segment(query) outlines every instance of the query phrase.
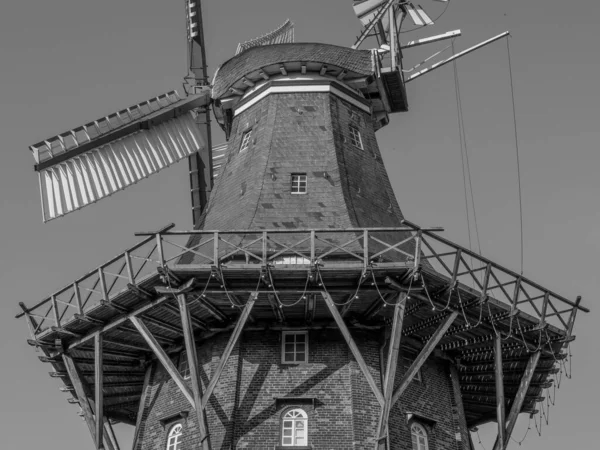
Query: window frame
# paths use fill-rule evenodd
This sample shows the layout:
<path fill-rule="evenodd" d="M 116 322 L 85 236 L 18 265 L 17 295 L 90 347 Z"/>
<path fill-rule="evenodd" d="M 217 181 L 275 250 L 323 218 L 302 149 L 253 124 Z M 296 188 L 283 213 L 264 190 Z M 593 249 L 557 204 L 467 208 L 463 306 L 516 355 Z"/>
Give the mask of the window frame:
<path fill-rule="evenodd" d="M 307 194 L 308 188 L 308 178 L 307 173 L 292 173 L 290 180 L 291 185 L 290 188 L 290 193 L 293 195 L 303 195 Z M 295 177 L 298 177 L 298 191 L 295 191 Z M 304 191 L 301 191 L 301 183 L 304 182 Z M 304 177 L 304 181 L 302 181 L 301 177 Z"/>
<path fill-rule="evenodd" d="M 286 408 L 281 415 L 280 426 L 280 445 L 276 448 L 288 448 L 292 449 L 297 448 L 309 448 L 309 435 L 308 422 L 309 416 L 306 410 L 297 406 L 291 406 L 293 407 Z M 294 441 L 297 422 L 303 422 L 304 430 L 304 443 L 298 443 Z M 292 421 L 292 434 L 291 436 L 292 442 L 286 444 L 284 440 L 287 436 L 284 435 L 284 425 L 286 421 Z M 298 412 L 301 417 L 285 417 L 294 412 Z"/>
<path fill-rule="evenodd" d="M 307 364 L 309 360 L 309 340 L 308 331 L 282 331 L 281 340 L 281 364 L 292 365 Z M 285 349 L 286 343 L 286 336 L 296 336 L 299 335 L 305 335 L 304 345 L 305 343 L 305 348 L 304 352 L 305 356 L 303 361 L 298 361 L 297 358 L 296 341 L 294 338 L 294 354 L 293 352 L 294 360 L 292 361 L 286 361 L 285 357 L 286 353 Z"/>
<path fill-rule="evenodd" d="M 355 147 L 361 150 L 364 150 L 364 146 L 361 133 L 360 132 L 359 128 L 354 125 L 349 125 L 350 135 L 350 143 Z"/>
<path fill-rule="evenodd" d="M 420 423 L 416 421 L 412 421 L 410 424 L 411 444 L 412 450 L 429 450 L 429 435 L 428 431 L 425 426 Z M 424 445 L 422 446 L 419 442 L 419 437 L 424 437 Z M 413 427 L 423 432 L 421 434 L 416 433 L 413 431 Z"/>
<path fill-rule="evenodd" d="M 250 128 L 243 132 L 240 145 L 239 152 L 240 153 L 246 150 L 250 147 L 250 143 L 252 136 L 252 132 L 253 130 L 254 129 Z"/>
<path fill-rule="evenodd" d="M 182 439 L 183 435 L 183 426 L 182 422 L 176 422 L 170 426 L 169 430 L 167 434 L 167 439 L 165 449 L 168 450 L 183 450 L 183 443 Z M 177 428 L 178 426 L 179 428 L 177 435 L 174 432 Z"/>

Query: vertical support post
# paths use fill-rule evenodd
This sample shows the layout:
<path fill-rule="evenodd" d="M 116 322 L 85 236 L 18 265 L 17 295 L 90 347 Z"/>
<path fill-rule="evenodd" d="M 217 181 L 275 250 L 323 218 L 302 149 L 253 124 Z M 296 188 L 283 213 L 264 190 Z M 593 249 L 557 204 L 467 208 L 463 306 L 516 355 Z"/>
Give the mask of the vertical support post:
<path fill-rule="evenodd" d="M 541 315 L 540 327 L 544 326 L 546 322 L 547 306 L 548 308 L 549 298 L 549 292 L 545 292 L 542 306 Z"/>
<path fill-rule="evenodd" d="M 108 295 L 107 287 L 106 286 L 106 282 L 103 269 L 104 268 L 100 267 L 98 269 L 98 275 L 100 283 L 102 299 L 105 300 L 109 300 Z"/>
<path fill-rule="evenodd" d="M 83 315 L 83 307 L 81 299 L 81 295 L 78 282 L 73 283 L 74 296 L 75 294 L 76 303 L 78 311 L 79 314 Z"/>
<path fill-rule="evenodd" d="M 415 270 L 419 270 L 418 269 L 420 265 L 421 253 L 421 251 L 422 231 L 418 230 L 416 235 L 415 242 Z"/>
<path fill-rule="evenodd" d="M 505 419 L 505 404 L 502 359 L 502 340 L 500 334 L 496 333 L 494 337 L 494 350 L 495 372 L 496 403 L 496 411 L 498 430 L 498 439 L 501 443 L 505 442 L 505 432 L 506 428 Z"/>
<path fill-rule="evenodd" d="M 322 290 L 322 295 L 329 310 L 348 345 L 358 365 L 377 400 L 382 408 L 384 405 L 384 398 L 369 370 L 369 369 L 356 344 L 351 335 L 329 293 Z"/>
<path fill-rule="evenodd" d="M 216 232 L 213 235 L 213 265 L 218 266 L 219 264 L 219 234 L 220 233 Z"/>
<path fill-rule="evenodd" d="M 582 298 L 581 296 L 578 296 L 575 301 L 575 305 L 572 310 L 568 321 L 567 333 L 567 337 L 570 337 L 572 334 L 576 317 Z"/>
<path fill-rule="evenodd" d="M 387 441 L 388 431 L 388 423 L 394 384 L 400 349 L 403 321 L 407 295 L 406 293 L 400 293 L 394 309 L 393 322 L 388 351 L 388 355 L 383 386 L 384 404 L 380 415 L 378 428 L 376 438 L 376 449 L 384 450 L 389 446 Z M 379 443 L 385 438 L 383 445 Z"/>
<path fill-rule="evenodd" d="M 201 449 L 206 450 L 210 450 L 211 448 L 205 417 L 204 410 L 202 406 L 202 388 L 200 382 L 200 373 L 197 359 L 197 355 L 190 314 L 187 305 L 186 298 L 186 294 L 178 294 L 177 299 L 179 307 L 184 336 L 185 348 L 191 376 L 193 398 L 195 405 L 196 413 L 200 434 Z"/>
<path fill-rule="evenodd" d="M 52 308 L 55 322 L 57 327 L 61 326 L 59 313 L 58 310 L 58 306 L 55 294 L 51 296 Z"/>
<path fill-rule="evenodd" d="M 263 230 L 262 237 L 262 263 L 265 267 L 267 264 L 268 257 L 267 250 L 267 232 Z"/>
<path fill-rule="evenodd" d="M 316 243 L 316 234 L 314 230 L 313 229 L 310 233 L 310 254 L 311 264 L 315 264 L 316 263 L 315 259 L 316 255 L 316 251 L 315 247 Z"/>
<path fill-rule="evenodd" d="M 131 257 L 131 253 L 127 250 L 125 253 L 126 271 L 127 269 L 128 279 L 130 284 L 135 284 L 135 278 L 132 265 Z"/>
<path fill-rule="evenodd" d="M 160 233 L 156 233 L 156 243 L 160 265 L 162 267 L 165 265 L 164 260 L 164 255 L 162 241 L 162 237 Z"/>
<path fill-rule="evenodd" d="M 515 285 L 515 289 L 513 295 L 512 303 L 511 308 L 511 314 L 512 314 L 516 311 L 517 307 L 517 303 L 518 301 L 521 284 L 521 277 L 519 276 L 516 281 Z"/>
<path fill-rule="evenodd" d="M 102 350 L 103 338 L 101 333 L 97 332 L 95 336 L 95 414 L 96 438 L 96 445 L 97 449 L 103 449 L 103 436 L 104 426 L 103 419 L 104 415 L 103 408 L 103 354 Z"/>
<path fill-rule="evenodd" d="M 531 382 L 541 355 L 541 351 L 537 351 L 530 356 L 527 366 L 514 399 L 507 421 L 506 429 L 504 435 L 504 443 L 497 438 L 494 445 L 493 450 L 501 450 L 507 446 L 516 423 L 519 414 L 521 410 Z"/>
<path fill-rule="evenodd" d="M 367 228 L 363 232 L 363 260 L 364 258 L 363 267 L 366 272 L 366 270 L 369 264 L 369 233 Z"/>

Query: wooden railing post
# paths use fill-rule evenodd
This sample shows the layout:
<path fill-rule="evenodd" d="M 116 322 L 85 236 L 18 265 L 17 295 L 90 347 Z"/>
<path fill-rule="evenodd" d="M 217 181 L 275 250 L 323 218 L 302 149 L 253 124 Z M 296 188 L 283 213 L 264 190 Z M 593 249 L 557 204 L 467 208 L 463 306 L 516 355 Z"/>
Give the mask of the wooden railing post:
<path fill-rule="evenodd" d="M 100 283 L 102 299 L 105 300 L 109 300 L 109 298 L 106 286 L 106 282 L 104 274 L 103 269 L 101 266 L 99 269 L 98 267 L 98 275 Z"/>
<path fill-rule="evenodd" d="M 52 308 L 55 322 L 57 327 L 61 326 L 59 313 L 58 310 L 58 306 L 55 295 L 52 295 L 51 298 L 52 304 Z"/>
<path fill-rule="evenodd" d="M 364 260 L 363 265 L 365 270 L 366 270 L 369 264 L 369 233 L 367 228 L 363 232 L 363 256 Z"/>
<path fill-rule="evenodd" d="M 311 230 L 310 235 L 310 254 L 311 264 L 315 264 L 316 263 L 315 259 L 316 255 L 316 251 L 315 247 L 316 243 L 316 234 L 314 230 Z"/>
<path fill-rule="evenodd" d="M 156 243 L 160 265 L 161 267 L 165 265 L 162 241 L 162 236 L 160 233 L 156 233 Z"/>
<path fill-rule="evenodd" d="M 78 282 L 73 283 L 74 296 L 75 294 L 76 304 L 78 309 L 78 313 L 83 315 L 83 307 L 81 299 L 81 295 Z"/>
<path fill-rule="evenodd" d="M 268 261 L 268 249 L 267 242 L 268 244 L 267 237 L 268 239 L 267 232 L 263 231 L 262 236 L 262 263 L 265 267 L 266 266 Z"/>
<path fill-rule="evenodd" d="M 220 233 L 216 232 L 213 235 L 213 265 L 218 266 L 219 264 L 219 234 Z"/>
<path fill-rule="evenodd" d="M 128 276 L 129 283 L 134 284 L 135 284 L 135 278 L 133 270 L 130 251 L 126 251 L 124 255 L 125 256 L 126 268 Z"/>

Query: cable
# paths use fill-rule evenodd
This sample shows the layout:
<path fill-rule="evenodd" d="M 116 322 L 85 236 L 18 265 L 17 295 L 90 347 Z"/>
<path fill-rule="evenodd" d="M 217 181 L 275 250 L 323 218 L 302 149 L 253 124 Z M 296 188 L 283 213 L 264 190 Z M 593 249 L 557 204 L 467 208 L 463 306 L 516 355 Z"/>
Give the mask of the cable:
<path fill-rule="evenodd" d="M 469 204 L 469 197 L 473 216 L 476 240 L 478 253 L 481 254 L 481 245 L 478 228 L 478 224 L 476 212 L 470 165 L 466 134 L 464 122 L 464 117 L 458 72 L 456 59 L 453 64 L 456 100 L 457 104 L 457 111 L 461 152 L 461 160 L 463 176 L 463 184 L 465 199 L 465 204 L 467 219 L 467 225 L 469 237 L 469 249 L 472 250 L 471 231 L 470 225 Z M 451 43 L 453 56 L 455 54 L 454 43 L 454 38 Z"/>
<path fill-rule="evenodd" d="M 521 274 L 523 274 L 524 260 L 524 249 L 523 226 L 523 217 L 522 194 L 520 160 L 516 114 L 515 100 L 513 80 L 513 76 L 511 58 L 509 40 L 508 36 L 506 40 L 507 46 L 507 53 L 508 57 L 510 81 L 513 116 L 514 133 L 517 163 L 518 186 L 519 192 L 519 205 L 520 227 Z"/>

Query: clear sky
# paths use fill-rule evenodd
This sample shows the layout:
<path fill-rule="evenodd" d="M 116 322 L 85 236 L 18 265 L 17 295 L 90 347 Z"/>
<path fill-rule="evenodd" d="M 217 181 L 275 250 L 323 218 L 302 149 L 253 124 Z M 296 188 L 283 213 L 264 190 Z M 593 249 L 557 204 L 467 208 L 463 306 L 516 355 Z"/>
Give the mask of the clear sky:
<path fill-rule="evenodd" d="M 0 378 L 0 447 L 15 449 L 79 450 L 92 447 L 88 431 L 56 381 L 47 375 L 50 367 L 39 362 L 35 350 L 27 345 L 28 332 L 25 323 L 13 319 L 21 300 L 31 305 L 136 242 L 134 231 L 155 229 L 174 221 L 180 229 L 190 228 L 191 219 L 185 162 L 98 204 L 52 223 L 42 224 L 36 177 L 28 145 L 180 86 L 185 69 L 184 1 L 134 0 L 83 1 L 79 0 L 5 0 L 0 8 L 0 282 L 0 343 L 2 367 Z M 525 275 L 571 298 L 581 294 L 593 314 L 580 315 L 576 323 L 572 380 L 563 381 L 541 437 L 532 429 L 523 445 L 530 449 L 590 448 L 598 441 L 600 392 L 596 380 L 600 365 L 595 327 L 600 215 L 599 90 L 600 3 L 580 0 L 561 2 L 554 0 L 505 1 L 453 0 L 446 14 L 423 36 L 461 28 L 464 35 L 455 43 L 459 50 L 506 30 L 512 30 L 511 47 L 520 142 L 524 213 Z M 397 197 L 406 217 L 420 224 L 445 227 L 445 236 L 462 244 L 468 244 L 452 66 L 447 66 L 407 85 L 411 111 L 392 117 L 391 124 L 377 134 Z M 480 235 L 484 255 L 519 271 L 520 255 L 517 177 L 506 43 L 501 41 L 459 60 L 459 75 Z M 203 0 L 210 72 L 233 54 L 238 43 L 272 30 L 289 17 L 296 25 L 296 41 L 318 41 L 350 46 L 361 29 L 348 0 Z M 405 68 L 444 47 L 443 43 L 405 52 Z M 484 448 L 491 449 L 493 424 L 481 429 Z M 434 17 L 445 5 L 426 0 L 421 3 Z M 124 426 L 118 430 L 124 439 L 123 449 L 129 448 L 131 431 Z M 520 439 L 528 428 L 526 418 L 517 428 L 514 437 Z M 214 142 L 224 139 L 219 131 Z"/>

